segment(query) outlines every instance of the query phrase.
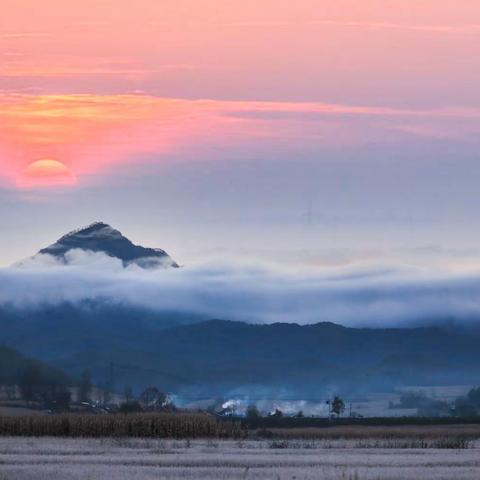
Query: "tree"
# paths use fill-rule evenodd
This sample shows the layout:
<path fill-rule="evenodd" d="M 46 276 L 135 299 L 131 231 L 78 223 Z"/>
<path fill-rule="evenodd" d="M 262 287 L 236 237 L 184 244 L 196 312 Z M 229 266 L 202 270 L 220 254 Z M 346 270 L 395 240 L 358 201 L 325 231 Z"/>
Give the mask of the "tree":
<path fill-rule="evenodd" d="M 15 400 L 17 396 L 17 390 L 15 385 L 7 385 L 5 388 L 5 390 L 8 400 Z"/>
<path fill-rule="evenodd" d="M 66 386 L 59 384 L 51 384 L 46 387 L 42 394 L 42 398 L 44 403 L 46 407 L 56 412 L 63 412 L 68 411 L 70 407 L 71 397 L 71 393 Z"/>
<path fill-rule="evenodd" d="M 142 407 L 138 401 L 128 401 L 130 402 L 125 402 L 120 405 L 119 410 L 122 413 L 128 414 L 129 413 L 136 413 L 141 412 L 143 411 Z"/>
<path fill-rule="evenodd" d="M 88 370 L 84 370 L 81 375 L 78 384 L 78 400 L 82 402 L 90 402 L 91 400 L 92 385 L 90 372 Z"/>
<path fill-rule="evenodd" d="M 71 401 L 71 393 L 68 389 L 64 387 L 60 387 L 55 393 L 54 398 L 55 406 L 56 410 L 61 412 L 69 410 Z"/>
<path fill-rule="evenodd" d="M 19 386 L 21 393 L 22 398 L 27 402 L 31 402 L 37 399 L 39 394 L 40 387 L 39 383 L 40 381 L 41 373 L 39 368 L 36 364 L 32 363 L 26 366 L 20 375 L 19 382 Z"/>
<path fill-rule="evenodd" d="M 134 398 L 132 387 L 128 386 L 126 386 L 124 390 L 125 403 L 131 403 Z"/>
<path fill-rule="evenodd" d="M 110 404 L 112 399 L 112 394 L 110 390 L 109 389 L 109 382 L 105 382 L 103 383 L 102 394 L 102 402 L 104 406 Z"/>
<path fill-rule="evenodd" d="M 468 400 L 478 409 L 480 409 L 480 387 L 475 388 L 471 389 L 467 395 Z"/>
<path fill-rule="evenodd" d="M 471 417 L 476 416 L 477 412 L 476 408 L 469 399 L 468 397 L 458 397 L 455 402 L 455 415 L 462 417 Z"/>
<path fill-rule="evenodd" d="M 304 414 L 302 410 L 301 410 L 296 414 L 296 418 L 304 418 Z"/>
<path fill-rule="evenodd" d="M 159 408 L 164 408 L 167 404 L 168 397 L 165 393 L 161 392 L 158 388 L 154 387 L 148 387 L 140 396 L 140 403 L 146 408 L 154 409 Z"/>
<path fill-rule="evenodd" d="M 64 375 L 56 371 L 49 370 L 37 362 L 33 361 L 29 361 L 19 375 L 19 386 L 22 398 L 27 402 L 42 402 L 48 408 L 55 411 L 68 411 L 70 406 L 71 394 L 68 388 L 68 383 L 69 379 Z"/>
<path fill-rule="evenodd" d="M 424 406 L 429 403 L 429 399 L 425 395 L 424 393 L 420 392 L 404 392 L 400 397 L 400 407 L 405 409 L 420 408 Z"/>
<path fill-rule="evenodd" d="M 477 416 L 480 410 L 480 387 L 471 389 L 466 396 L 457 398 L 454 405 L 454 411 L 456 416 L 470 417 Z"/>
<path fill-rule="evenodd" d="M 250 405 L 247 407 L 246 414 L 246 418 L 250 421 L 254 421 L 260 418 L 261 416 L 259 411 L 256 405 Z"/>
<path fill-rule="evenodd" d="M 331 413 L 336 414 L 334 415 L 341 416 L 342 415 L 345 409 L 345 404 L 343 400 L 338 396 L 335 396 L 333 400 L 330 405 L 330 407 Z"/>

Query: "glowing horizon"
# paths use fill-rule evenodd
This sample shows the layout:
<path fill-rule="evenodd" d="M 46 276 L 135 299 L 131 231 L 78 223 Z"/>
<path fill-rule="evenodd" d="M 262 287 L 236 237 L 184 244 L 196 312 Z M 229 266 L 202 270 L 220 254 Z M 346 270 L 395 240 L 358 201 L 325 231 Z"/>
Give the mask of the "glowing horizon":
<path fill-rule="evenodd" d="M 244 144 L 249 144 L 254 152 L 262 144 L 268 147 L 278 141 L 288 142 L 300 149 L 302 142 L 314 141 L 318 147 L 337 147 L 338 139 L 342 138 L 342 145 L 357 146 L 373 140 L 380 142 L 400 140 L 406 135 L 411 137 L 448 136 L 442 123 L 462 120 L 464 132 L 455 134 L 468 136 L 480 118 L 480 108 L 458 108 L 421 110 L 295 102 L 259 102 L 167 99 L 143 95 L 9 95 L 0 95 L 0 113 L 4 122 L 0 127 L 0 139 L 4 151 L 9 152 L 0 157 L 0 176 L 9 179 L 22 188 L 74 186 L 86 175 L 93 175 L 121 163 L 138 162 L 139 155 L 156 154 L 150 161 L 167 162 L 170 154 L 180 147 L 194 149 L 201 145 L 223 145 L 227 148 L 235 149 Z M 34 170 L 35 158 L 52 158 L 66 169 L 60 172 L 56 169 Z M 366 132 L 362 126 L 362 119 L 368 119 L 371 124 Z M 386 141 L 385 132 L 391 136 Z"/>
<path fill-rule="evenodd" d="M 480 244 L 480 227 L 477 222 L 480 134 L 480 94 L 478 88 L 480 69 L 480 3 L 472 0 L 388 0 L 297 0 L 179 0 L 174 2 L 110 0 L 4 0 L 0 28 L 0 213 L 8 226 L 29 228 L 41 219 L 57 232 L 97 218 L 100 209 L 103 218 L 136 230 L 139 223 L 156 221 L 158 231 L 177 232 L 173 244 L 188 243 L 193 225 L 214 225 L 218 238 L 225 238 L 233 226 L 240 230 L 223 243 L 241 248 L 277 242 L 279 230 L 289 245 L 301 245 L 308 233 L 291 227 L 308 223 L 316 234 L 307 248 L 325 242 L 350 248 L 360 237 L 375 250 L 435 243 L 452 250 L 459 244 Z M 206 232 L 202 245 L 194 228 L 198 249 L 210 247 Z M 16 255 L 8 250 L 12 260 L 31 250 L 32 245 Z"/>

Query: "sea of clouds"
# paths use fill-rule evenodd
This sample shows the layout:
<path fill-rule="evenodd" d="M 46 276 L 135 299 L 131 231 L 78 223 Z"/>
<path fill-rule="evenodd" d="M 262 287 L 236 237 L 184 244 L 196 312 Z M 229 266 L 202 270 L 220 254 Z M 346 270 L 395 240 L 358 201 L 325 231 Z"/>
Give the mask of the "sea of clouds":
<path fill-rule="evenodd" d="M 102 254 L 78 250 L 69 252 L 66 266 L 48 255 L 40 255 L 19 265 L 0 269 L 0 304 L 24 308 L 67 302 L 77 303 L 87 300 L 99 300 L 164 311 L 190 312 L 216 318 L 266 323 L 279 322 L 295 322 L 301 324 L 329 321 L 349 326 L 383 327 L 448 323 L 475 323 L 480 317 L 480 272 L 456 273 L 447 270 L 373 264 L 333 268 L 281 269 L 259 264 L 215 263 L 188 266 L 177 269 L 144 270 L 135 266 L 124 267 L 120 261 Z"/>

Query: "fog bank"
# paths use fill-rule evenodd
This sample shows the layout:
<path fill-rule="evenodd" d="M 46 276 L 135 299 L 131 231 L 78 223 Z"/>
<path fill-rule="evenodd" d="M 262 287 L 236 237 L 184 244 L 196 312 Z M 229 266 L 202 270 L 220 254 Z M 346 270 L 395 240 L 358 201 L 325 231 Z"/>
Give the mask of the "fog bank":
<path fill-rule="evenodd" d="M 41 305 L 54 305 L 64 302 L 78 303 L 87 300 L 99 300 L 162 311 L 166 310 L 206 315 L 213 318 L 265 323 L 286 322 L 304 324 L 329 321 L 349 326 L 385 327 L 443 323 L 450 321 L 470 323 L 480 317 L 480 272 L 463 274 L 440 270 L 373 264 L 347 268 L 320 268 L 295 271 L 278 269 L 265 265 L 241 265 L 234 263 L 194 265 L 176 269 L 146 271 L 136 267 L 124 268 L 120 261 L 101 254 L 70 251 L 67 266 L 58 264 L 51 256 L 38 256 L 22 265 L 0 269 L 0 305 L 9 305 L 20 308 L 34 308 Z"/>

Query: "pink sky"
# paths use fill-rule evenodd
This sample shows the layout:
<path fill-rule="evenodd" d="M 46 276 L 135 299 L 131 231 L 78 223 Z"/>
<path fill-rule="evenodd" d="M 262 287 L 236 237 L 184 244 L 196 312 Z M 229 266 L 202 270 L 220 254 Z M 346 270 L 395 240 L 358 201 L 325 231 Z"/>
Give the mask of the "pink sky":
<path fill-rule="evenodd" d="M 377 107 L 367 107 L 301 102 L 271 102 L 171 99 L 138 94 L 120 95 L 66 94 L 62 95 L 0 94 L 0 143 L 2 147 L 0 158 L 1 176 L 11 184 L 24 188 L 65 185 L 74 186 L 79 179 L 110 169 L 115 173 L 115 164 L 137 162 L 140 155 L 150 155 L 150 161 L 168 163 L 170 155 L 183 148 L 193 152 L 203 148 L 223 148 L 233 150 L 248 147 L 250 152 L 273 151 L 281 146 L 293 147 L 300 151 L 311 143 L 317 148 L 356 147 L 398 141 L 405 137 L 436 138 L 465 138 L 478 132 L 480 108 L 408 109 Z M 64 164 L 64 176 L 59 175 L 58 169 L 41 169 L 36 162 L 51 159 Z M 451 123 L 460 124 L 460 130 L 451 128 Z M 203 160 L 204 156 L 199 153 L 198 159 Z"/>
<path fill-rule="evenodd" d="M 163 162 L 181 147 L 222 144 L 232 149 L 249 144 L 253 152 L 267 149 L 275 157 L 275 145 L 307 146 L 350 148 L 370 142 L 401 141 L 406 137 L 466 139 L 478 133 L 480 53 L 480 5 L 478 1 L 428 0 L 299 0 L 294 2 L 279 0 L 179 0 L 172 2 L 149 0 L 125 1 L 3 0 L 0 22 L 0 178 L 22 188 L 48 185 L 44 173 L 38 182 L 27 168 L 35 161 L 52 158 L 66 165 L 69 186 L 107 168 L 114 172 L 116 163 L 137 162 L 141 155 L 156 154 L 156 161 Z M 51 184 L 59 185 L 57 174 Z"/>
<path fill-rule="evenodd" d="M 164 97 L 179 97 L 270 100 L 312 100 L 330 103 L 381 104 L 396 103 L 448 103 L 463 97 L 457 92 L 460 85 L 472 93 L 474 85 L 472 76 L 478 76 L 480 65 L 474 55 L 479 53 L 480 21 L 480 6 L 477 1 L 429 0 L 361 0 L 299 0 L 295 2 L 280 0 L 181 0 L 173 2 L 151 0 L 125 1 L 3 0 L 0 24 L 0 89 L 37 89 L 44 92 L 125 93 L 138 90 Z"/>

